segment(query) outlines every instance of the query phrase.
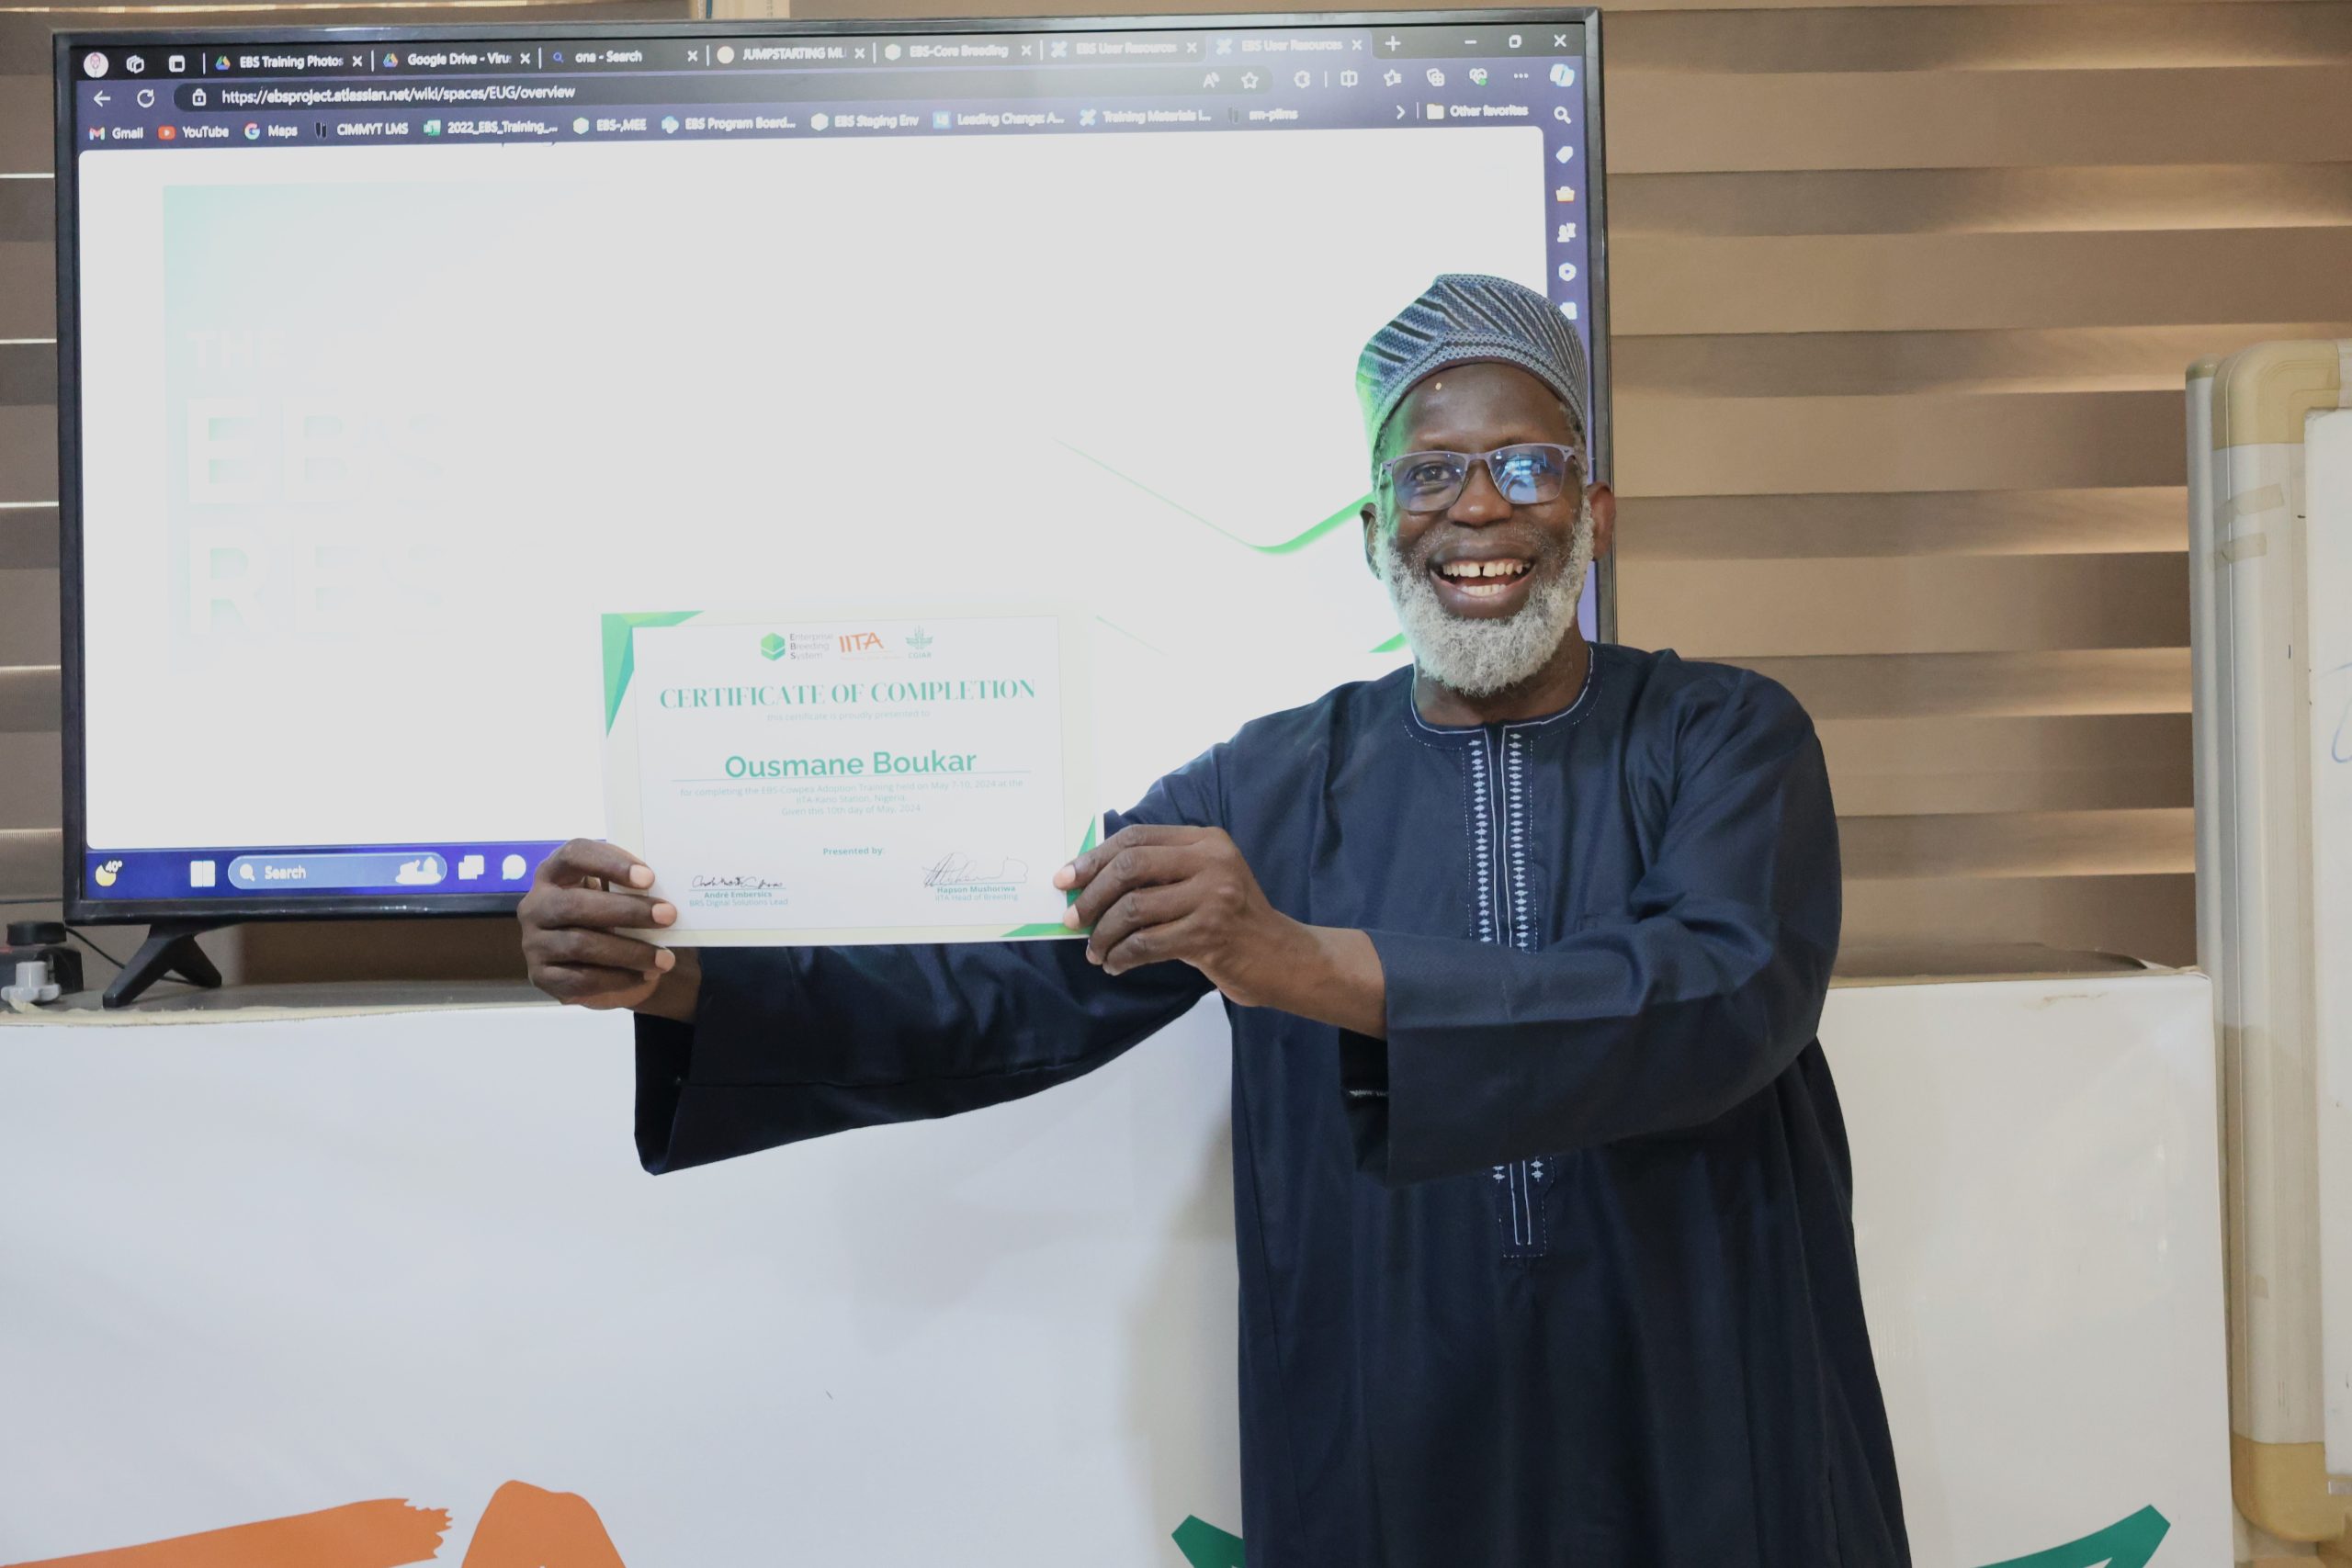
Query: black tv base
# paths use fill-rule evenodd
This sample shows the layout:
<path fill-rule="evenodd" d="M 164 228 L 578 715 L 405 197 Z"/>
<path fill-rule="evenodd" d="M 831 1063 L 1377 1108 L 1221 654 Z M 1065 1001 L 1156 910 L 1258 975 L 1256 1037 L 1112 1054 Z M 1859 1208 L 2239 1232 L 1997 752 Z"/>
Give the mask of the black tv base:
<path fill-rule="evenodd" d="M 196 937 L 220 928 L 220 922 L 176 920 L 152 924 L 146 941 L 108 986 L 102 998 L 102 1007 L 110 1010 L 130 1005 L 158 980 L 175 976 L 202 988 L 217 988 L 223 983 L 220 970 L 199 949 Z"/>

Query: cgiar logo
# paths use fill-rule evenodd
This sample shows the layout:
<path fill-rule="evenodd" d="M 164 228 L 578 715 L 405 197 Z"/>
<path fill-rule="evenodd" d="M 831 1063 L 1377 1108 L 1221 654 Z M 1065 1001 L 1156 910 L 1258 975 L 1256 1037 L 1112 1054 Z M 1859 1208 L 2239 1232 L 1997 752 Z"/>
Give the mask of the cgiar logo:
<path fill-rule="evenodd" d="M 933 639 L 922 627 L 918 626 L 908 634 L 905 639 L 912 658 L 927 658 Z"/>

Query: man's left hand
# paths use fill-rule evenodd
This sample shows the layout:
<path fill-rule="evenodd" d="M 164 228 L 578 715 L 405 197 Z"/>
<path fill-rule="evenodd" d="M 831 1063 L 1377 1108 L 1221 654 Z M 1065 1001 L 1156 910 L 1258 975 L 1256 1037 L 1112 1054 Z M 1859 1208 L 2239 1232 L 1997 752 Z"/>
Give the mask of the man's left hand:
<path fill-rule="evenodd" d="M 1055 874 L 1054 886 L 1079 891 L 1064 919 L 1073 929 L 1091 927 L 1087 956 L 1113 976 L 1144 964 L 1177 960 L 1193 965 L 1228 999 L 1240 1006 L 1275 1008 L 1364 1034 L 1385 1037 L 1385 980 L 1374 945 L 1363 931 L 1306 925 L 1273 909 L 1238 849 L 1224 830 L 1210 828 L 1138 825 L 1124 829 Z"/>
<path fill-rule="evenodd" d="M 1073 930 L 1091 926 L 1087 956 L 1113 976 L 1142 964 L 1178 960 L 1195 966 L 1229 998 L 1243 1006 L 1266 1005 L 1270 999 L 1267 976 L 1301 958 L 1307 929 L 1273 909 L 1234 841 L 1221 829 L 1139 825 L 1124 829 L 1055 874 L 1055 886 L 1080 893 L 1064 919 Z"/>

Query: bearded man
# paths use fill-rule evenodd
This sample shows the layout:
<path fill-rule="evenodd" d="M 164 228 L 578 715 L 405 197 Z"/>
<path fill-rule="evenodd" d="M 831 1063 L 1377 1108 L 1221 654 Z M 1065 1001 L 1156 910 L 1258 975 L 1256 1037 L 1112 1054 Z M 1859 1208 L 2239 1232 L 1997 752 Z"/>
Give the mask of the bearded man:
<path fill-rule="evenodd" d="M 1357 367 L 1375 492 L 1364 517 L 1365 558 L 1393 595 L 1414 665 L 1260 720 L 1165 778 L 1057 878 L 1086 942 L 669 953 L 615 934 L 647 923 L 651 871 L 619 848 L 580 840 L 550 858 L 521 909 L 534 980 L 563 1000 L 638 1010 L 638 1145 L 649 1170 L 668 1171 L 866 1124 L 939 1116 L 1035 1092 L 1097 1067 L 1217 989 L 1231 1019 L 1245 1537 L 1251 1568 L 1879 1568 L 1908 1562 L 1894 1466 L 1856 1278 L 1847 1139 L 1815 1030 L 1839 936 L 1838 841 L 1820 745 L 1790 694 L 1755 673 L 1585 641 L 1575 621 L 1583 577 L 1611 539 L 1615 502 L 1589 468 L 1582 345 L 1541 294 L 1494 276 L 1446 275 L 1369 342 Z"/>

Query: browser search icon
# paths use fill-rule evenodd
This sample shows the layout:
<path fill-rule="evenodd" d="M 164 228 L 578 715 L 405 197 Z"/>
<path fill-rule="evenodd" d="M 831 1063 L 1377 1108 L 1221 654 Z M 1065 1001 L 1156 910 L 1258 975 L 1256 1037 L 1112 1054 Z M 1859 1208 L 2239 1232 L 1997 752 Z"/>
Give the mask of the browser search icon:
<path fill-rule="evenodd" d="M 1571 118 L 1568 110 L 1563 107 L 1554 108 L 1553 117 L 1557 120 L 1564 124 L 1571 123 Z"/>

